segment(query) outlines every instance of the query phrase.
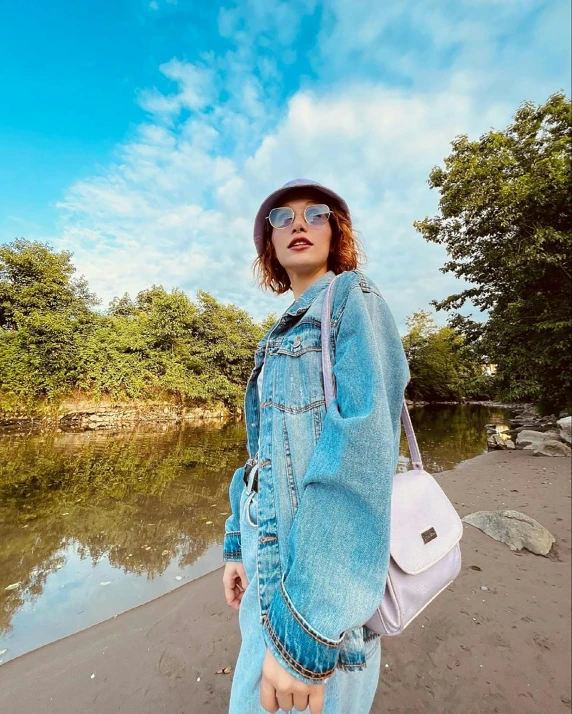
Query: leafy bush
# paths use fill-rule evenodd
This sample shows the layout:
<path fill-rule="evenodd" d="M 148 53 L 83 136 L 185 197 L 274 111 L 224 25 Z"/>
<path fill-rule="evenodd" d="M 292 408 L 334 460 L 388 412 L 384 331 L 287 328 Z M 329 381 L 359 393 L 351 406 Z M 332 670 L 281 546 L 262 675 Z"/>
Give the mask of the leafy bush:
<path fill-rule="evenodd" d="M 419 401 L 455 401 L 465 399 L 491 399 L 496 391 L 494 378 L 485 375 L 483 366 L 478 358 L 466 343 L 464 337 L 449 327 L 438 328 L 429 312 L 420 309 L 405 320 L 409 331 L 403 339 L 403 346 L 408 359 L 411 376 L 406 392 L 409 398 Z"/>
<path fill-rule="evenodd" d="M 70 252 L 53 252 L 49 246 L 21 239 L 0 247 L 0 405 L 4 411 L 26 408 L 41 401 L 51 405 L 79 391 L 92 398 L 143 399 L 169 398 L 181 404 L 209 404 L 223 401 L 231 410 L 241 405 L 246 382 L 251 370 L 255 346 L 264 333 L 264 328 L 254 323 L 247 313 L 233 305 L 223 305 L 205 291 L 199 291 L 196 304 L 179 288 L 169 292 L 159 285 L 139 293 L 133 301 L 127 294 L 113 300 L 105 315 L 93 310 L 98 300 L 88 291 L 85 279 L 75 279 Z"/>

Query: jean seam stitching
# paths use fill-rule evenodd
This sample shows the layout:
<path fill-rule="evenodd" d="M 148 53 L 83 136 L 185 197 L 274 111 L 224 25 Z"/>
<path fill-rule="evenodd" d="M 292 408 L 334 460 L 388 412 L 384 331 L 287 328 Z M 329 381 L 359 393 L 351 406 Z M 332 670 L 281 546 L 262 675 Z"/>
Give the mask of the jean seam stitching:
<path fill-rule="evenodd" d="M 311 679 L 325 679 L 333 674 L 334 668 L 324 673 L 320 673 L 306 668 L 289 654 L 275 632 L 269 620 L 267 618 L 266 623 L 267 631 L 273 643 L 277 648 L 281 655 L 296 672 Z"/>
<path fill-rule="evenodd" d="M 304 631 L 320 644 L 333 649 L 339 649 L 342 639 L 337 643 L 328 641 L 320 637 L 317 633 L 315 634 L 307 628 L 311 627 L 305 623 L 289 601 L 289 596 L 281 585 L 281 589 L 283 596 L 283 600 L 292 616 L 298 623 Z"/>
<path fill-rule="evenodd" d="M 337 667 L 340 669 L 345 670 L 351 670 L 356 669 L 361 667 L 362 668 L 366 666 L 366 662 L 364 659 L 362 662 L 353 664 L 349 664 L 338 661 Z"/>
<path fill-rule="evenodd" d="M 296 415 L 310 411 L 318 407 L 325 405 L 325 399 L 320 399 L 312 402 L 308 405 L 303 407 L 291 407 L 273 402 L 274 407 L 281 411 Z"/>

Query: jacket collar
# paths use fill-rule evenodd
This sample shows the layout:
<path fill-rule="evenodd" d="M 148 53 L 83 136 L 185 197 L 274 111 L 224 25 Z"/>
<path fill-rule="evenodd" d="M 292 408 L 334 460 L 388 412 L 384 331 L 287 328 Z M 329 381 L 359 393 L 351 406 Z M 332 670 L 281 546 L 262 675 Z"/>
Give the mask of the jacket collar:
<path fill-rule="evenodd" d="M 334 271 L 329 271 L 313 282 L 293 304 L 288 309 L 283 316 L 284 318 L 288 316 L 294 317 L 298 316 L 307 311 L 310 306 L 316 297 L 328 286 L 335 276 Z"/>

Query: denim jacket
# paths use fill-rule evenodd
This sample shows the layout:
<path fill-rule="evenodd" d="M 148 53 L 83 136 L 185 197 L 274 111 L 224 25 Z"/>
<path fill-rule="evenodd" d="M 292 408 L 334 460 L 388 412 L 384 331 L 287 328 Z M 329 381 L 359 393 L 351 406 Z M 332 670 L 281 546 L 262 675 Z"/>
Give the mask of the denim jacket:
<path fill-rule="evenodd" d="M 255 365 L 247 384 L 245 403 L 248 453 L 259 464 L 258 529 L 257 563 L 261 620 L 267 646 L 286 669 L 306 683 L 324 683 L 337 667 L 353 670 L 365 667 L 364 643 L 374 635 L 364 625 L 382 601 L 389 560 L 390 512 L 392 481 L 397 465 L 400 436 L 400 413 L 409 371 L 398 331 L 389 309 L 375 285 L 360 271 L 345 272 L 337 279 L 332 306 L 331 351 L 337 395 L 326 412 L 322 376 L 320 328 L 323 298 L 334 273 L 330 271 L 310 285 L 261 340 L 255 352 Z M 231 514 L 226 523 L 224 560 L 241 560 L 239 505 L 244 486 L 244 466 L 235 471 L 230 487 Z M 265 359 L 261 401 L 255 383 Z"/>

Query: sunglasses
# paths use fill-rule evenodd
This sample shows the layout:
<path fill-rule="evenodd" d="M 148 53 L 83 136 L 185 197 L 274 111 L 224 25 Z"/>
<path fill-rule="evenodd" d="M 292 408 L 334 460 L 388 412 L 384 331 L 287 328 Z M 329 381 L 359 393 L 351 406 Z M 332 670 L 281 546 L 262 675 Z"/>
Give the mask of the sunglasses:
<path fill-rule="evenodd" d="M 303 216 L 306 223 L 310 226 L 318 227 L 325 224 L 328 220 L 331 213 L 330 208 L 325 204 L 311 204 L 304 209 Z M 293 209 L 289 207 L 279 207 L 271 210 L 267 217 L 272 227 L 276 229 L 284 229 L 289 227 L 293 222 L 295 217 L 295 213 Z"/>

